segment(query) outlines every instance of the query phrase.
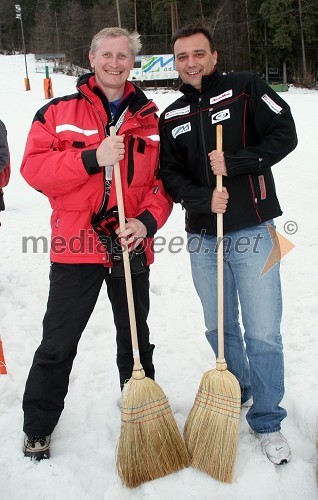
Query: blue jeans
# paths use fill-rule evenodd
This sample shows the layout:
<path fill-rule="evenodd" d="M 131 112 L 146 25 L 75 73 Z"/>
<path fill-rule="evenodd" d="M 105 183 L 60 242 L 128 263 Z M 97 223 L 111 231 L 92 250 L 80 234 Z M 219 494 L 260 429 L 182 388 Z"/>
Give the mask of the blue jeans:
<path fill-rule="evenodd" d="M 238 379 L 242 392 L 242 403 L 253 396 L 253 404 L 246 416 L 249 425 L 256 433 L 279 432 L 281 422 L 287 415 L 286 410 L 279 406 L 284 394 L 284 370 L 283 349 L 280 328 L 282 312 L 282 303 L 279 262 L 272 267 L 261 277 L 261 272 L 273 247 L 273 243 L 267 226 L 269 222 L 273 226 L 273 220 L 262 224 L 226 234 L 223 239 L 224 251 L 224 341 L 225 357 L 229 370 Z M 188 249 L 190 257 L 193 281 L 203 307 L 207 338 L 216 356 L 218 351 L 217 326 L 217 238 L 209 235 L 188 234 Z M 239 320 L 239 306 L 240 306 L 242 322 L 245 332 L 243 336 Z"/>

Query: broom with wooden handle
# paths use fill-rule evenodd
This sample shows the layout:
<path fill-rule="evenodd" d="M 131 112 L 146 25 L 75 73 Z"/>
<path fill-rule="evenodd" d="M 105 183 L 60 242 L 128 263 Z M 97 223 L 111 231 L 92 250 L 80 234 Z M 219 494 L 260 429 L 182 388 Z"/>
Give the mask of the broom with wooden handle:
<path fill-rule="evenodd" d="M 184 428 L 184 436 L 191 460 L 191 465 L 207 473 L 220 481 L 231 483 L 233 479 L 233 475 L 237 449 L 239 420 L 241 404 L 241 392 L 239 384 L 234 375 L 227 370 L 227 365 L 224 356 L 223 271 L 223 214 L 217 213 L 217 267 L 218 273 L 217 277 L 218 291 L 218 354 L 216 362 L 216 368 L 207 372 L 203 376 L 193 405 Z M 222 125 L 217 125 L 217 151 L 222 152 Z M 217 175 L 217 190 L 222 192 L 222 175 Z"/>
<path fill-rule="evenodd" d="M 131 274 L 128 248 L 123 246 L 123 258 L 129 316 L 134 363 L 132 376 L 125 387 L 121 407 L 121 430 L 117 450 L 117 467 L 119 475 L 126 486 L 133 488 L 145 482 L 162 477 L 177 471 L 189 465 L 189 456 L 166 396 L 158 384 L 146 376 L 140 361 Z M 120 169 L 118 162 L 114 166 L 114 173 L 119 219 L 120 231 L 124 232 L 126 228 Z M 115 136 L 115 128 L 111 127 L 110 132 L 111 136 Z"/>

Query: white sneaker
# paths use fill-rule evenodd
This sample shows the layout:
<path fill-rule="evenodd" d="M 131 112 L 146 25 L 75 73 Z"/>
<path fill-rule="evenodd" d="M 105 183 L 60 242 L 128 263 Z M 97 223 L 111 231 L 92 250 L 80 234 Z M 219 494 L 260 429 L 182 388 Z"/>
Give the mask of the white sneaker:
<path fill-rule="evenodd" d="M 253 404 L 253 397 L 249 398 L 248 400 L 241 404 L 241 408 L 250 408 Z"/>
<path fill-rule="evenodd" d="M 281 432 L 266 433 L 264 434 L 257 433 L 252 430 L 251 429 L 251 433 L 255 435 L 260 441 L 261 447 L 263 452 L 271 462 L 277 465 L 285 464 L 289 462 L 291 458 L 291 452 L 290 447 L 287 441 Z"/>

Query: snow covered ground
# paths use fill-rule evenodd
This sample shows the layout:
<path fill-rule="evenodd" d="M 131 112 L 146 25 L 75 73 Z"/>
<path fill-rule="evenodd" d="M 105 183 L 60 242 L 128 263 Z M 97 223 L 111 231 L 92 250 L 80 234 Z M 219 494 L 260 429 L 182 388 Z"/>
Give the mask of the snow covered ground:
<path fill-rule="evenodd" d="M 296 246 L 282 261 L 284 312 L 282 328 L 285 350 L 286 392 L 283 404 L 289 415 L 283 423 L 283 432 L 290 442 L 293 454 L 292 461 L 287 466 L 275 467 L 262 454 L 257 440 L 249 434 L 244 409 L 241 416 L 239 446 L 233 485 L 222 484 L 203 473 L 191 468 L 143 485 L 134 490 L 124 489 L 116 472 L 114 457 L 120 426 L 118 378 L 115 360 L 115 337 L 111 309 L 104 289 L 80 343 L 73 369 L 65 409 L 53 436 L 50 459 L 36 464 L 23 457 L 21 399 L 34 352 L 40 341 L 42 317 L 45 311 L 48 288 L 49 253 L 22 252 L 22 236 L 49 237 L 50 208 L 46 198 L 30 188 L 18 173 L 27 133 L 36 110 L 45 104 L 43 85 L 44 75 L 35 73 L 33 56 L 27 56 L 31 91 L 25 92 L 23 80 L 25 73 L 23 56 L 0 56 L 0 117 L 7 125 L 12 164 L 11 184 L 5 189 L 6 212 L 1 213 L 0 305 L 2 338 L 8 373 L 0 376 L 0 494 L 1 500 L 161 500 L 168 497 L 177 500 L 299 500 L 313 500 L 317 498 L 315 441 L 317 429 L 318 405 L 317 349 L 318 243 L 317 199 L 318 185 L 316 154 L 318 135 L 317 121 L 318 92 L 293 89 L 281 96 L 291 105 L 300 140 L 297 149 L 273 169 L 279 196 L 284 213 L 277 221 L 277 230 Z M 156 344 L 155 359 L 158 382 L 168 397 L 181 430 L 191 407 L 202 374 L 213 366 L 215 361 L 205 337 L 201 307 L 192 284 L 188 256 L 184 244 L 180 252 L 168 252 L 167 245 L 157 256 L 151 274 L 151 307 L 150 322 L 152 341 Z M 175 235 L 185 239 L 183 213 L 176 206 L 170 219 L 159 234 L 169 242 Z M 63 75 L 52 75 L 54 96 L 74 93 L 76 79 Z M 149 93 L 162 111 L 177 96 L 176 92 L 157 93 Z M 295 234 L 286 234 L 292 227 L 288 221 L 296 223 L 298 229 Z"/>

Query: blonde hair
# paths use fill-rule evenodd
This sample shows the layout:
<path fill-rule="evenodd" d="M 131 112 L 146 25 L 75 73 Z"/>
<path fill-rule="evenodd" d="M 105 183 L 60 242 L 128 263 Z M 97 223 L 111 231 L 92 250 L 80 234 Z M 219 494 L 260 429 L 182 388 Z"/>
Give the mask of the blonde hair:
<path fill-rule="evenodd" d="M 110 28 L 105 28 L 100 31 L 93 37 L 90 48 L 90 52 L 93 53 L 98 49 L 99 42 L 102 38 L 106 38 L 108 37 L 112 38 L 119 37 L 125 37 L 128 39 L 131 51 L 135 57 L 140 51 L 142 46 L 139 33 L 135 32 L 130 33 L 129 31 L 123 28 L 115 27 L 108 27 Z"/>

